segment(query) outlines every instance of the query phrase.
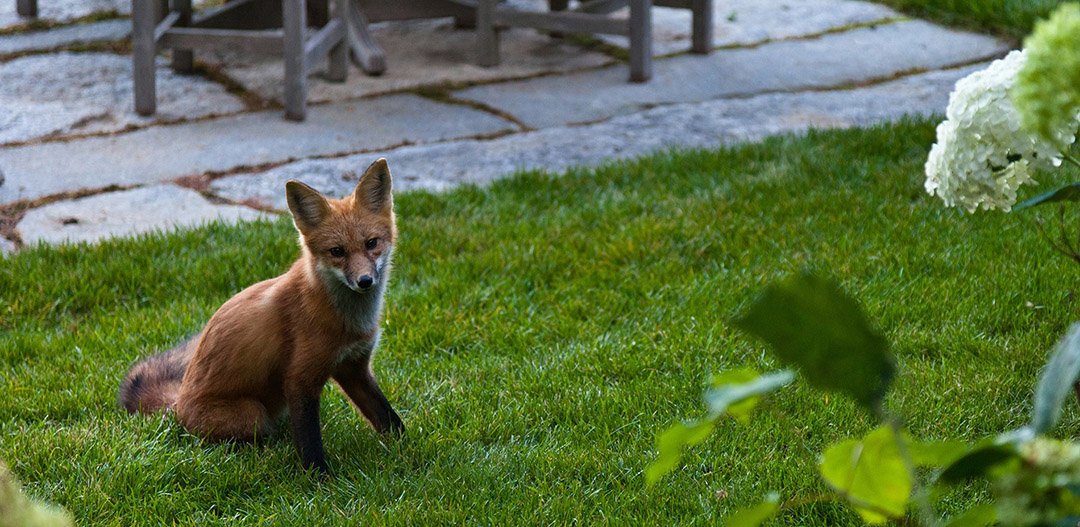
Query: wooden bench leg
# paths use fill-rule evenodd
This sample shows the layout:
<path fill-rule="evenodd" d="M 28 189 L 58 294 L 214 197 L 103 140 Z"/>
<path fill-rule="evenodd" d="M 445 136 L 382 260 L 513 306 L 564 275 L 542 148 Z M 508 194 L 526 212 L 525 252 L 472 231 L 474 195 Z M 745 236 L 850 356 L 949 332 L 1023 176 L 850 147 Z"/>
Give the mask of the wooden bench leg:
<path fill-rule="evenodd" d="M 155 66 L 156 44 L 154 40 L 154 35 L 156 24 L 156 9 L 154 0 L 133 0 L 132 11 L 133 28 L 132 33 L 134 97 L 135 109 L 139 115 L 148 116 L 156 113 L 156 73 Z"/>
<path fill-rule="evenodd" d="M 187 74 L 193 72 L 193 50 L 173 49 L 172 67 L 175 72 Z M 192 4 L 191 0 L 173 0 L 174 10 L 180 14 L 175 26 L 182 27 L 190 26 L 192 18 Z"/>
<path fill-rule="evenodd" d="M 16 9 L 18 15 L 25 17 L 37 17 L 38 13 L 37 4 L 37 0 L 17 0 Z"/>
<path fill-rule="evenodd" d="M 713 45 L 713 32 L 714 0 L 692 0 L 692 43 L 691 52 L 697 54 L 708 54 L 712 51 Z"/>
<path fill-rule="evenodd" d="M 283 10 L 283 35 L 284 41 L 285 91 L 284 98 L 286 119 L 297 121 L 303 121 L 306 116 L 306 66 L 304 62 L 305 51 L 306 5 L 305 0 L 282 0 Z"/>
<path fill-rule="evenodd" d="M 630 0 L 630 29 L 629 33 L 630 47 L 629 53 L 630 67 L 630 82 L 646 82 L 652 78 L 652 47 L 651 16 L 652 0 Z"/>
<path fill-rule="evenodd" d="M 327 79 L 336 82 L 343 82 L 347 79 L 348 69 L 348 58 L 349 48 L 347 44 L 347 29 L 346 34 L 330 49 L 327 75 Z M 338 20 L 344 28 L 348 28 L 348 19 L 345 14 L 346 12 L 344 1 L 339 0 L 334 3 L 331 15 L 333 20 Z M 351 4 L 353 0 L 344 0 Z"/>
<path fill-rule="evenodd" d="M 483 67 L 493 67 L 499 65 L 499 38 L 498 31 L 494 24 L 494 14 L 497 0 L 477 0 L 477 19 L 476 24 L 478 64 Z"/>

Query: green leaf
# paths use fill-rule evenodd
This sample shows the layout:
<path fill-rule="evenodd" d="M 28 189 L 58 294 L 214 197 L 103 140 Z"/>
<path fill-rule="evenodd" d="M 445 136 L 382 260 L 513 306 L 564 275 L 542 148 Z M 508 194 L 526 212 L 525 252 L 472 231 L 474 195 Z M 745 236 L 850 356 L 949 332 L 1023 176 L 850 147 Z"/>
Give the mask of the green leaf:
<path fill-rule="evenodd" d="M 908 450 L 914 464 L 918 466 L 941 467 L 948 466 L 965 454 L 970 449 L 968 445 L 960 441 L 922 442 L 908 440 Z"/>
<path fill-rule="evenodd" d="M 677 466 L 682 456 L 682 452 L 685 447 L 697 445 L 704 441 L 712 431 L 715 425 L 714 421 L 706 420 L 688 424 L 680 423 L 671 426 L 657 438 L 657 447 L 659 451 L 658 457 L 647 469 L 645 475 L 647 485 L 651 486 Z"/>
<path fill-rule="evenodd" d="M 746 420 L 750 411 L 760 402 L 761 396 L 772 392 L 794 381 L 794 372 L 787 370 L 783 370 L 762 375 L 751 369 L 747 368 L 718 375 L 713 379 L 713 387 L 705 392 L 705 400 L 711 415 L 716 416 L 727 413 L 742 421 Z"/>
<path fill-rule="evenodd" d="M 975 478 L 986 477 L 990 471 L 995 468 L 1018 458 L 1019 454 L 1016 445 L 1009 443 L 996 443 L 991 440 L 984 440 L 978 444 L 943 470 L 937 480 L 947 484 L 956 484 Z"/>
<path fill-rule="evenodd" d="M 1033 207 L 1047 203 L 1066 201 L 1080 201 L 1080 183 L 1074 183 L 1054 190 L 1043 193 L 1014 206 L 1012 210 L 1018 210 Z"/>
<path fill-rule="evenodd" d="M 1032 429 L 1035 434 L 1045 434 L 1055 426 L 1060 417 L 1064 401 L 1073 394 L 1073 387 L 1080 372 L 1080 324 L 1073 324 L 1060 342 L 1048 361 L 1037 386 L 1032 414 Z"/>
<path fill-rule="evenodd" d="M 705 401 L 710 411 L 705 420 L 687 424 L 681 423 L 673 425 L 660 435 L 657 440 L 658 457 L 646 470 L 645 476 L 647 485 L 653 485 L 663 476 L 673 470 L 678 464 L 686 447 L 698 445 L 705 440 L 715 427 L 715 421 L 726 412 L 745 419 L 746 415 L 759 401 L 761 396 L 792 382 L 795 373 L 786 370 L 760 375 L 753 369 L 745 368 L 716 375 L 712 381 L 713 387 L 705 392 Z M 734 381 L 738 384 L 724 384 Z"/>
<path fill-rule="evenodd" d="M 995 524 L 997 520 L 997 515 L 996 510 L 993 504 L 981 504 L 973 507 L 961 514 L 952 518 L 946 523 L 945 527 L 985 527 Z"/>
<path fill-rule="evenodd" d="M 756 369 L 748 367 L 718 373 L 712 377 L 711 384 L 711 388 L 722 388 L 730 384 L 739 384 L 751 381 L 759 377 L 760 373 Z M 744 423 L 748 421 L 749 412 L 760 402 L 760 397 L 754 396 L 728 405 L 726 411 L 740 422 Z M 705 391 L 706 402 L 708 402 L 708 395 L 710 391 Z"/>
<path fill-rule="evenodd" d="M 763 502 L 753 507 L 737 511 L 726 518 L 723 523 L 723 527 L 757 527 L 766 521 L 774 517 L 779 509 L 779 495 L 776 493 L 769 493 Z"/>
<path fill-rule="evenodd" d="M 876 410 L 894 375 L 894 365 L 885 340 L 872 330 L 856 301 L 844 294 L 833 282 L 805 273 L 767 287 L 746 314 L 732 321 L 736 326 L 760 338 L 769 344 L 783 363 L 797 366 L 812 385 L 845 393 L 872 410 Z"/>
<path fill-rule="evenodd" d="M 826 482 L 845 497 L 868 523 L 882 523 L 889 519 L 903 516 L 913 485 L 913 479 L 900 455 L 896 437 L 890 427 L 882 426 L 870 432 L 860 440 L 850 439 L 830 446 L 824 453 L 819 469 Z"/>

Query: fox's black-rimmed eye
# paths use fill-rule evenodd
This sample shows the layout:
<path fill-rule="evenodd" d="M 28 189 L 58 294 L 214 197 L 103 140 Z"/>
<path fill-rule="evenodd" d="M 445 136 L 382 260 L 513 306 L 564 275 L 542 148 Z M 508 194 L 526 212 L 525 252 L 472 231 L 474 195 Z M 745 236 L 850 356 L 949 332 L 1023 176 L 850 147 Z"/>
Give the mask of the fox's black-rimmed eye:
<path fill-rule="evenodd" d="M 337 258 L 344 257 L 346 253 L 342 247 L 334 247 L 329 250 L 330 255 Z"/>
<path fill-rule="evenodd" d="M 367 239 L 365 246 L 366 249 L 370 251 L 376 248 L 378 244 L 379 239 L 377 238 L 372 238 L 368 240 Z"/>

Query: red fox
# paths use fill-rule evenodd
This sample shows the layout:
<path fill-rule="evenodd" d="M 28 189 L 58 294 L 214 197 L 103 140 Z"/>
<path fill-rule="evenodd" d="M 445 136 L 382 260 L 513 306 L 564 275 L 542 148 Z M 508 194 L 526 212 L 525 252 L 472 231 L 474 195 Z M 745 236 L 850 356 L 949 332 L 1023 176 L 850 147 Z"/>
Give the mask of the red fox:
<path fill-rule="evenodd" d="M 380 389 L 369 365 L 379 337 L 380 309 L 390 269 L 391 252 L 397 237 L 391 190 L 391 176 L 385 159 L 379 159 L 365 171 L 353 193 L 341 200 L 327 199 L 305 184 L 293 180 L 286 183 L 287 203 L 300 237 L 302 255 L 285 274 L 249 286 L 222 305 L 200 333 L 169 351 L 138 361 L 120 383 L 119 403 L 131 413 L 174 410 L 181 424 L 196 435 L 213 440 L 249 441 L 271 434 L 274 419 L 287 409 L 295 443 L 304 468 L 327 472 L 320 428 L 320 397 L 324 384 L 331 378 L 378 432 L 403 432 L 403 424 Z"/>

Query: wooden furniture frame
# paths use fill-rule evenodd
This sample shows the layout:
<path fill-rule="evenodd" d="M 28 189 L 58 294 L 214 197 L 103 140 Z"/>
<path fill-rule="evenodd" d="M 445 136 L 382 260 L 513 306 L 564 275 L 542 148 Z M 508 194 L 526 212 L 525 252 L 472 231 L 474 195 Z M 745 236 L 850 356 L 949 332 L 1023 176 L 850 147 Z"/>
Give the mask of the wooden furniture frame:
<path fill-rule="evenodd" d="M 386 70 L 385 54 L 374 39 L 368 28 L 369 22 L 375 22 L 416 19 L 453 17 L 458 28 L 474 28 L 476 23 L 476 0 L 339 0 L 347 3 L 344 8 L 347 25 L 347 38 L 354 63 L 369 75 L 378 75 Z"/>
<path fill-rule="evenodd" d="M 18 15 L 25 17 L 37 17 L 38 13 L 37 0 L 16 0 L 16 10 Z"/>
<path fill-rule="evenodd" d="M 477 48 L 479 65 L 487 67 L 495 66 L 499 64 L 498 31 L 508 27 L 527 27 L 552 32 L 556 34 L 569 33 L 611 34 L 627 36 L 630 42 L 629 59 L 631 82 L 646 82 L 652 77 L 652 36 L 651 9 L 652 5 L 688 9 L 692 11 L 692 53 L 707 54 L 712 50 L 713 0 L 584 0 L 573 9 L 568 9 L 569 0 L 549 0 L 550 12 L 523 11 L 500 5 L 499 0 L 477 0 Z M 606 16 L 628 5 L 631 9 L 628 21 Z"/>
<path fill-rule="evenodd" d="M 458 25 L 467 27 L 475 25 L 475 4 L 470 0 L 237 0 L 228 0 L 225 5 L 194 15 L 191 0 L 132 0 L 135 109 L 141 115 L 150 115 L 156 112 L 156 81 L 155 56 L 161 49 L 173 49 L 172 69 L 180 73 L 190 73 L 193 68 L 193 49 L 222 49 L 283 54 L 285 66 L 285 117 L 300 122 L 306 117 L 307 75 L 323 56 L 330 57 L 326 77 L 333 81 L 345 81 L 350 50 L 357 65 L 368 74 L 377 75 L 386 69 L 385 55 L 370 33 L 367 22 L 424 18 L 454 17 Z M 313 35 L 305 39 L 306 27 L 318 28 Z M 33 2 L 37 0 L 17 0 L 21 2 Z"/>
<path fill-rule="evenodd" d="M 179 73 L 190 73 L 193 68 L 193 50 L 223 49 L 284 54 L 285 69 L 285 117 L 300 122 L 306 115 L 307 75 L 323 56 L 329 56 L 328 79 L 343 82 L 347 75 L 346 26 L 341 8 L 329 13 L 329 0 L 315 0 L 312 11 L 321 27 L 310 37 L 305 38 L 309 12 L 307 0 L 234 0 L 194 17 L 190 0 L 133 0 L 132 17 L 133 21 L 132 42 L 133 46 L 135 110 L 141 115 L 150 115 L 156 112 L 156 80 L 155 57 L 160 49 L 173 49 L 172 68 Z"/>

